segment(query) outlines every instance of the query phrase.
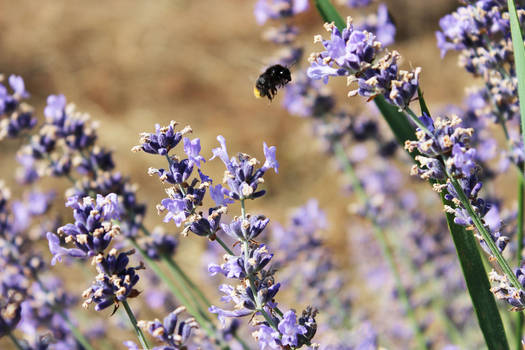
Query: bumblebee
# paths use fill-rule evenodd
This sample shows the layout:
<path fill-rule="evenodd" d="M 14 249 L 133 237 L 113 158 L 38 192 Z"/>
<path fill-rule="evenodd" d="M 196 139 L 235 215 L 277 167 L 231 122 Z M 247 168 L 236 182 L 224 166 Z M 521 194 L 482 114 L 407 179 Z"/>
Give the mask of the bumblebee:
<path fill-rule="evenodd" d="M 281 65 L 277 64 L 269 67 L 257 78 L 253 92 L 256 98 L 262 98 L 267 97 L 271 101 L 276 94 L 278 89 L 284 86 L 291 81 L 291 74 L 289 69 Z"/>

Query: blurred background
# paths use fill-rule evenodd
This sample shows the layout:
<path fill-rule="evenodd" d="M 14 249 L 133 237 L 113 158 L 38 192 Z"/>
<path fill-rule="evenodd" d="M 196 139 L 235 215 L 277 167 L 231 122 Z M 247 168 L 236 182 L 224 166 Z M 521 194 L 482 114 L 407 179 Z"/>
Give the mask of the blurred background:
<path fill-rule="evenodd" d="M 266 200 L 253 203 L 274 220 L 282 221 L 288 207 L 301 205 L 312 196 L 317 197 L 333 225 L 330 235 L 336 234 L 340 216 L 344 216 L 347 198 L 339 196 L 340 188 L 326 185 L 338 178 L 317 145 L 306 120 L 289 116 L 281 106 L 281 93 L 272 103 L 254 98 L 252 91 L 255 80 L 276 48 L 261 38 L 263 28 L 256 24 L 253 14 L 254 1 L 129 1 L 125 0 L 87 4 L 81 1 L 51 1 L 35 10 L 33 1 L 22 0 L 15 3 L 5 1 L 0 4 L 3 13 L 0 17 L 0 68 L 6 74 L 18 74 L 24 78 L 34 106 L 41 116 L 47 95 L 61 93 L 81 111 L 89 113 L 93 119 L 100 122 L 99 135 L 102 144 L 112 149 L 119 168 L 140 186 L 140 196 L 150 204 L 157 203 L 163 194 L 157 181 L 145 173 L 155 159 L 146 155 L 130 153 L 131 147 L 138 143 L 139 133 L 153 130 L 156 123 L 167 126 L 171 119 L 194 128 L 193 136 L 201 139 L 203 154 L 209 158 L 213 147 L 217 146 L 216 136 L 222 134 L 227 139 L 230 152 L 242 151 L 263 160 L 262 143 L 276 145 L 281 166 L 279 176 L 268 175 Z M 410 65 L 423 67 L 422 84 L 427 101 L 433 105 L 460 102 L 470 77 L 456 65 L 456 58 L 452 53 L 441 61 L 434 36 L 439 18 L 457 7 L 456 0 L 385 0 L 398 28 L 395 47 Z M 305 56 L 321 48 L 313 43 L 313 35 L 323 33 L 322 22 L 312 7 L 308 12 L 299 15 L 299 24 L 303 32 L 300 41 L 306 43 Z M 333 88 L 348 105 L 362 105 L 361 99 L 344 98 L 347 88 L 333 84 Z M 343 15 L 359 16 L 359 11 L 340 7 Z M 12 153 L 2 152 L 2 163 L 12 161 Z M 4 147 L 14 152 L 19 145 L 6 143 Z M 153 212 L 147 219 L 150 223 L 159 221 Z"/>
<path fill-rule="evenodd" d="M 276 47 L 262 39 L 263 27 L 257 25 L 253 15 L 254 1 L 239 0 L 219 1 L 158 0 L 154 1 L 123 0 L 103 1 L 47 1 L 43 3 L 28 0 L 0 2 L 0 72 L 21 75 L 31 96 L 30 101 L 41 117 L 47 95 L 62 93 L 81 110 L 99 122 L 99 143 L 113 149 L 117 167 L 139 186 L 138 197 L 151 208 L 145 222 L 152 227 L 162 222 L 154 208 L 164 196 L 163 186 L 147 175 L 147 168 L 163 166 L 155 157 L 129 152 L 138 143 L 139 133 L 153 130 L 156 123 L 167 126 L 171 119 L 194 128 L 193 137 L 200 137 L 204 157 L 210 158 L 212 148 L 217 146 L 216 135 L 225 135 L 230 154 L 242 151 L 263 160 L 262 142 L 276 146 L 280 167 L 278 176 L 270 172 L 266 177 L 267 197 L 249 204 L 248 211 L 263 213 L 275 222 L 285 222 L 290 209 L 301 205 L 314 196 L 327 214 L 329 225 L 325 238 L 340 261 L 348 262 L 348 253 L 341 241 L 346 234 L 350 198 L 341 191 L 343 181 L 330 160 L 324 156 L 311 131 L 309 120 L 289 116 L 281 106 L 281 94 L 271 103 L 253 98 L 252 90 L 255 80 L 267 63 Z M 405 65 L 423 66 L 422 83 L 426 99 L 433 107 L 462 102 L 464 87 L 472 82 L 470 76 L 456 65 L 456 56 L 450 54 L 444 59 L 440 58 L 434 35 L 440 17 L 452 11 L 458 4 L 456 0 L 385 0 L 397 26 L 395 49 L 403 55 Z M 299 41 L 306 43 L 305 56 L 321 47 L 313 44 L 313 35 L 325 32 L 312 3 L 310 11 L 299 15 L 296 21 L 302 31 Z M 206 243 L 189 237 L 184 240 L 176 258 L 186 268 L 195 268 L 186 253 L 202 250 Z M 3 169 L 11 169 L 19 143 L 3 142 L 0 158 Z M 342 83 L 331 85 L 343 102 L 358 109 L 363 108 L 361 98 L 345 98 L 346 90 Z M 211 175 L 222 176 L 222 164 L 214 162 L 206 167 Z M 71 280 L 81 283 L 81 290 L 89 284 L 86 276 L 72 276 Z M 359 11 L 340 6 L 342 15 L 359 16 Z M 2 178 L 12 185 L 11 173 L 6 171 Z M 57 203 L 61 203 L 64 186 L 58 192 Z"/>

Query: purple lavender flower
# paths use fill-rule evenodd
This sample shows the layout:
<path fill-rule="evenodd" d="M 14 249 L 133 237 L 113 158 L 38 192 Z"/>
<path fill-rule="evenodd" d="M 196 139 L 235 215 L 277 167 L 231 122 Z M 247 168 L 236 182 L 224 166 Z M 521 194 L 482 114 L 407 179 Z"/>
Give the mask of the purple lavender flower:
<path fill-rule="evenodd" d="M 26 98 L 30 96 L 28 93 L 25 89 L 25 85 L 22 77 L 14 75 L 9 76 L 9 83 L 11 87 L 15 93 L 16 94 L 22 98 Z"/>
<path fill-rule="evenodd" d="M 174 199 L 170 198 L 166 198 L 161 201 L 161 211 L 167 210 L 167 212 L 164 218 L 164 222 L 168 222 L 173 221 L 179 227 L 186 218 L 186 214 L 187 204 L 185 200 L 176 198 Z"/>
<path fill-rule="evenodd" d="M 47 104 L 44 110 L 44 114 L 49 120 L 51 122 L 62 119 L 64 115 L 66 106 L 66 97 L 61 94 L 59 95 L 52 95 L 48 96 L 47 100 Z"/>
<path fill-rule="evenodd" d="M 181 184 L 189 179 L 193 171 L 193 163 L 188 159 L 184 159 L 180 161 L 175 158 L 171 158 L 169 162 L 169 170 L 161 169 L 151 168 L 147 171 L 149 175 L 157 174 L 162 182 L 173 184 Z"/>
<path fill-rule="evenodd" d="M 256 238 L 265 228 L 269 222 L 269 219 L 261 215 L 253 216 L 248 215 L 245 219 L 239 217 L 235 219 L 229 224 L 220 224 L 223 231 L 231 237 L 237 240 L 252 240 Z"/>
<path fill-rule="evenodd" d="M 85 150 L 94 145 L 97 138 L 96 130 L 96 125 L 89 123 L 89 117 L 85 114 L 80 113 L 75 110 L 73 105 L 67 107 L 64 95 L 50 95 L 47 100 L 48 104 L 45 109 L 46 121 L 45 127 L 41 128 L 39 137 L 32 140 L 30 146 L 33 150 L 33 153 L 38 152 L 39 157 L 43 156 L 39 153 L 50 153 L 54 148 L 58 138 L 62 139 L 68 148 L 76 151 Z"/>
<path fill-rule="evenodd" d="M 306 74 L 313 79 L 322 79 L 326 84 L 330 76 L 348 76 L 348 83 L 357 82 L 357 89 L 350 91 L 349 96 L 359 95 L 372 98 L 378 95 L 384 95 L 388 102 L 402 109 L 406 108 L 415 94 L 419 83 L 420 68 L 410 71 L 399 70 L 397 63 L 399 56 L 398 52 L 387 53 L 378 60 L 378 56 L 381 52 L 381 44 L 372 33 L 354 28 L 349 17 L 346 28 L 342 32 L 333 24 L 325 24 L 325 28 L 331 33 L 331 40 L 323 40 L 321 36 L 316 36 L 314 42 L 321 42 L 326 50 L 319 53 L 314 53 L 309 57 L 310 65 Z"/>
<path fill-rule="evenodd" d="M 172 350 L 185 349 L 184 345 L 190 337 L 192 330 L 198 328 L 198 325 L 193 318 L 189 318 L 183 321 L 179 319 L 181 313 L 185 311 L 185 307 L 179 307 L 164 318 L 163 322 L 157 319 L 149 322 L 141 321 L 137 322 L 139 327 L 147 331 L 158 340 L 169 346 L 162 348 Z"/>
<path fill-rule="evenodd" d="M 113 162 L 112 152 L 103 148 L 95 146 L 90 151 L 86 158 L 83 158 L 77 161 L 76 169 L 79 174 L 87 175 L 88 174 L 93 174 L 97 172 L 107 172 L 112 171 L 115 167 L 114 160 Z"/>
<path fill-rule="evenodd" d="M 476 161 L 476 149 L 467 149 L 456 143 L 452 148 L 451 169 L 453 174 L 457 174 L 459 176 L 463 176 L 467 177 L 471 175 L 475 170 L 477 166 Z"/>
<path fill-rule="evenodd" d="M 291 220 L 294 227 L 302 230 L 308 235 L 312 235 L 315 231 L 327 229 L 328 225 L 325 212 L 320 209 L 318 201 L 315 199 L 310 199 L 305 205 L 295 210 L 291 217 Z"/>
<path fill-rule="evenodd" d="M 11 75 L 8 80 L 10 86 L 13 91 L 12 95 L 9 93 L 7 88 L 2 84 L 3 76 L 0 76 L 0 140 L 7 136 L 10 138 L 18 137 L 21 133 L 27 130 L 31 130 L 37 123 L 37 119 L 33 115 L 33 109 L 22 101 L 30 96 L 25 89 L 25 85 L 23 79 L 19 76 Z"/>
<path fill-rule="evenodd" d="M 129 261 L 128 256 L 134 254 L 134 250 L 118 253 L 116 249 L 112 249 L 107 256 L 100 254 L 94 259 L 97 264 L 97 272 L 99 273 L 95 282 L 81 295 L 87 300 L 83 303 L 83 307 L 87 308 L 91 303 L 95 303 L 95 310 L 100 311 L 108 307 L 121 301 L 125 300 L 129 297 L 134 297 L 138 295 L 138 291 L 133 288 L 140 278 L 136 271 L 145 267 L 141 264 L 134 267 L 128 267 Z"/>
<path fill-rule="evenodd" d="M 263 144 L 263 149 L 266 160 L 261 169 L 264 173 L 265 172 L 271 168 L 273 168 L 276 174 L 277 173 L 278 173 L 279 164 L 276 159 L 276 147 L 274 146 L 268 147 L 265 141 Z"/>
<path fill-rule="evenodd" d="M 215 186 L 210 186 L 209 191 L 211 197 L 217 206 L 226 206 L 234 202 L 235 201 L 227 197 L 227 193 L 229 193 L 229 191 L 223 187 L 221 186 L 223 185 L 219 184 Z"/>
<path fill-rule="evenodd" d="M 61 256 L 68 255 L 74 257 L 90 257 L 98 255 L 108 247 L 113 237 L 120 233 L 120 226 L 112 224 L 112 220 L 119 219 L 121 214 L 116 194 L 110 194 L 105 197 L 98 194 L 96 200 L 90 197 L 85 197 L 81 200 L 75 196 L 68 199 L 65 205 L 74 209 L 75 223 L 63 226 L 58 229 L 58 235 L 65 237 L 65 242 L 73 242 L 77 248 L 71 249 L 61 249 L 58 237 L 51 233 L 46 234 L 49 241 L 50 249 L 54 255 L 53 264 L 57 261 L 61 261 Z"/>
<path fill-rule="evenodd" d="M 255 6 L 254 12 L 257 23 L 260 25 L 264 24 L 268 19 L 278 19 L 283 18 L 290 17 L 302 12 L 306 11 L 308 8 L 308 0 L 258 0 Z"/>
<path fill-rule="evenodd" d="M 200 141 L 201 140 L 197 138 L 191 141 L 188 137 L 183 139 L 184 145 L 184 152 L 188 155 L 189 159 L 189 165 L 187 166 L 192 166 L 193 164 L 197 165 L 198 168 L 200 168 L 200 161 L 205 162 L 205 161 L 204 157 L 199 154 L 201 150 Z"/>
<path fill-rule="evenodd" d="M 396 28 L 389 13 L 387 6 L 384 4 L 379 4 L 377 12 L 378 13 L 367 16 L 358 26 L 360 30 L 370 32 L 375 34 L 376 38 L 382 45 L 384 47 L 390 46 L 394 43 L 396 31 Z"/>
<path fill-rule="evenodd" d="M 525 309 L 525 294 L 522 289 L 518 289 L 511 285 L 508 280 L 506 276 L 502 276 L 493 269 L 489 274 L 489 279 L 494 283 L 491 290 L 498 299 L 502 299 L 512 306 L 512 311 L 521 311 Z M 522 267 L 515 269 L 515 275 L 522 287 L 525 287 L 525 269 L 522 265 Z"/>
<path fill-rule="evenodd" d="M 297 324 L 297 319 L 294 311 L 289 309 L 284 315 L 278 326 L 279 331 L 281 335 L 281 339 L 282 345 L 294 346 L 294 347 L 298 345 L 298 337 L 302 335 L 306 334 L 307 330 L 304 326 Z"/>
<path fill-rule="evenodd" d="M 501 13 L 507 8 L 502 4 L 498 4 L 494 1 L 478 1 L 459 8 L 454 13 L 447 15 L 440 20 L 439 24 L 442 31 L 435 32 L 437 37 L 442 56 L 444 56 L 448 50 L 463 50 L 469 48 L 482 47 L 486 45 L 486 34 L 491 35 L 508 32 L 510 27 L 509 20 Z"/>
<path fill-rule="evenodd" d="M 57 261 L 61 262 L 63 257 L 85 258 L 87 255 L 83 250 L 76 248 L 65 248 L 61 246 L 60 238 L 56 235 L 48 231 L 46 238 L 47 237 L 48 242 L 50 251 L 53 256 L 51 261 L 51 265 L 55 265 Z"/>
<path fill-rule="evenodd" d="M 474 131 L 473 129 L 460 127 L 461 121 L 456 115 L 446 119 L 438 119 L 434 122 L 428 115 L 423 115 L 420 120 L 427 130 L 418 129 L 416 133 L 418 141 L 407 141 L 405 147 L 410 151 L 417 149 L 423 154 L 415 157 L 421 166 L 415 165 L 410 172 L 425 179 L 437 180 L 443 183 L 433 187 L 438 191 L 448 190 L 444 197 L 455 204 L 454 208 L 445 206 L 446 211 L 455 215 L 454 223 L 472 228 L 474 223 L 470 214 L 461 202 L 460 197 L 449 177 L 445 183 L 446 173 L 454 177 L 469 201 L 472 208 L 480 217 L 485 217 L 491 206 L 484 199 L 477 197 L 482 185 L 477 172 L 478 167 L 475 161 L 475 151 L 469 145 L 469 140 Z M 503 251 L 507 244 L 508 238 L 497 231 L 493 231 L 485 224 L 490 235 L 499 250 Z M 493 254 L 481 235 L 476 234 L 482 247 L 488 254 Z M 444 161 L 440 160 L 443 156 Z"/>
<path fill-rule="evenodd" d="M 447 15 L 440 20 L 441 31 L 436 32 L 437 43 L 443 57 L 450 50 L 459 51 L 459 65 L 465 68 L 470 73 L 478 77 L 482 77 L 484 81 L 486 111 L 494 121 L 509 120 L 519 116 L 519 107 L 517 101 L 517 83 L 515 71 L 514 55 L 512 51 L 512 45 L 508 10 L 506 1 L 482 0 L 484 1 L 470 1 L 451 14 Z M 518 4 L 518 18 L 522 26 L 525 22 L 525 17 L 523 13 L 522 5 Z"/>
<path fill-rule="evenodd" d="M 150 259 L 157 260 L 162 256 L 170 257 L 174 255 L 176 247 L 178 246 L 178 241 L 176 237 L 170 234 L 166 234 L 163 230 L 159 229 L 154 229 L 151 235 L 144 238 L 141 242 L 144 250 Z"/>
<path fill-rule="evenodd" d="M 162 127 L 158 124 L 155 125 L 155 133 L 141 133 L 140 145 L 133 147 L 132 151 L 143 151 L 152 154 L 157 154 L 163 156 L 167 155 L 182 139 L 185 134 L 191 132 L 191 128 L 187 127 L 180 131 L 174 131 L 177 124 L 175 121 L 171 121 L 169 126 Z"/>
<path fill-rule="evenodd" d="M 275 332 L 272 328 L 263 324 L 258 329 L 258 330 L 252 333 L 253 337 L 259 342 L 260 350 L 272 349 L 280 349 L 281 347 L 279 343 L 278 344 L 279 338 L 279 332 Z"/>
<path fill-rule="evenodd" d="M 0 338 L 8 334 L 13 330 L 14 330 L 20 321 L 21 317 L 21 304 L 24 297 L 23 293 L 20 292 L 13 289 L 8 290 L 4 289 L 0 299 Z"/>
<path fill-rule="evenodd" d="M 220 207 L 216 208 L 210 208 L 209 212 L 207 217 L 203 217 L 203 213 L 196 213 L 191 216 L 190 221 L 183 232 L 184 235 L 188 230 L 198 235 L 201 236 L 209 237 L 210 239 L 214 239 L 216 232 L 220 229 L 220 225 L 221 217 L 226 211 L 226 207 Z"/>
<path fill-rule="evenodd" d="M 52 335 L 52 339 L 49 339 L 53 348 L 62 349 L 80 349 L 66 321 L 71 320 L 68 310 L 75 305 L 76 299 L 65 291 L 60 280 L 55 278 L 41 280 L 39 283 L 33 283 L 27 299 L 22 303 L 21 318 L 19 329 L 28 334 L 38 334 L 41 329 L 44 329 Z"/>
<path fill-rule="evenodd" d="M 264 165 L 259 169 L 256 170 L 255 167 L 257 160 L 245 154 L 239 154 L 237 159 L 229 157 L 226 146 L 226 142 L 223 136 L 219 135 L 217 138 L 221 146 L 212 150 L 214 156 L 209 160 L 219 157 L 223 162 L 227 169 L 225 173 L 225 181 L 228 185 L 229 189 L 228 197 L 238 200 L 243 199 L 252 199 L 260 197 L 265 194 L 265 190 L 257 191 L 258 184 L 263 181 L 262 177 L 268 169 L 273 168 L 277 173 L 278 163 L 275 158 L 275 146 L 269 147 L 264 143 L 264 151 L 266 158 Z"/>

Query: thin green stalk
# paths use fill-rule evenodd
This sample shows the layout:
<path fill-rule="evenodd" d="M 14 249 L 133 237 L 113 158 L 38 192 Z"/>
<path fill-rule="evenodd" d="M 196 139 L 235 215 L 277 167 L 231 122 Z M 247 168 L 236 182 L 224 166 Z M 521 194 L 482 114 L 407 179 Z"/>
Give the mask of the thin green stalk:
<path fill-rule="evenodd" d="M 224 242 L 219 237 L 215 237 L 215 241 L 217 241 L 226 252 L 230 255 L 234 255 L 234 254 Z"/>
<path fill-rule="evenodd" d="M 207 299 L 202 292 L 188 276 L 184 272 L 171 256 L 162 253 L 161 258 L 166 264 L 179 284 L 187 290 L 193 295 L 201 302 L 206 311 L 211 304 Z M 151 232 L 142 224 L 141 224 L 140 228 L 146 236 L 151 236 Z M 199 304 L 195 306 L 199 309 Z M 200 312 L 205 314 L 201 309 Z"/>
<path fill-rule="evenodd" d="M 69 319 L 63 310 L 54 310 L 57 311 L 66 323 L 73 334 L 75 338 L 82 346 L 85 350 L 94 350 L 94 348 L 90 345 L 89 340 L 84 337 L 84 336 L 80 331 Z"/>
<path fill-rule="evenodd" d="M 11 341 L 18 350 L 24 350 L 24 349 L 18 340 L 12 333 L 10 330 L 8 333 L 8 335 Z"/>
<path fill-rule="evenodd" d="M 523 245 L 524 233 L 523 221 L 524 219 L 524 197 L 525 183 L 523 177 L 520 177 L 518 185 L 518 199 L 517 238 L 517 266 L 521 265 Z M 518 312 L 516 318 L 516 326 L 515 337 L 517 344 L 516 350 L 522 349 L 521 342 L 523 335 L 523 330 L 524 316 L 522 312 Z"/>
<path fill-rule="evenodd" d="M 403 285 L 399 268 L 394 258 L 393 253 L 386 236 L 384 232 L 374 217 L 368 216 L 372 224 L 373 228 L 374 236 L 381 248 L 383 254 L 394 278 L 397 291 L 400 299 L 403 304 L 406 314 L 412 324 L 416 339 L 419 348 L 426 349 L 427 347 L 425 338 L 422 332 L 407 294 L 406 290 Z M 336 143 L 335 148 L 336 157 L 340 160 L 344 167 L 344 171 L 347 173 L 358 196 L 363 205 L 368 204 L 368 198 L 359 180 L 340 143 Z"/>
<path fill-rule="evenodd" d="M 60 308 L 55 305 L 51 305 L 51 308 L 61 316 L 61 317 L 66 323 L 73 334 L 76 340 L 87 350 L 95 350 L 90 344 L 89 340 L 84 336 L 77 326 L 70 321 L 68 315 Z M 33 274 L 33 277 L 38 284 L 41 289 L 44 293 L 49 293 L 49 290 L 47 288 L 36 274 Z"/>
<path fill-rule="evenodd" d="M 139 251 L 149 267 L 166 285 L 170 291 L 186 308 L 188 312 L 192 315 L 211 338 L 215 338 L 216 335 L 210 327 L 210 322 L 205 320 L 202 316 L 202 314 L 195 309 L 193 304 L 189 302 L 188 298 L 183 294 L 181 292 L 166 275 L 155 261 L 148 257 L 146 253 L 134 239 L 130 239 L 135 248 Z"/>
<path fill-rule="evenodd" d="M 210 307 L 211 303 L 197 285 L 189 278 L 175 261 L 170 257 L 162 254 L 162 260 L 167 264 L 171 271 L 175 272 L 174 274 L 178 281 L 182 285 L 186 285 L 197 297 L 206 309 Z"/>
<path fill-rule="evenodd" d="M 518 82 L 518 92 L 522 132 L 522 138 L 525 144 L 525 119 L 525 49 L 520 24 L 517 13 L 514 0 L 507 0 L 512 41 L 514 52 L 514 56 L 516 75 Z"/>
<path fill-rule="evenodd" d="M 149 345 L 141 329 L 137 326 L 137 321 L 127 301 L 128 300 L 123 300 L 122 303 L 132 326 L 134 329 L 139 340 L 139 341 L 144 349 L 149 350 Z"/>
<path fill-rule="evenodd" d="M 139 250 L 148 265 L 153 271 L 168 287 L 178 300 L 186 306 L 189 313 L 196 318 L 198 322 L 204 326 L 203 322 L 207 322 L 211 326 L 211 330 L 216 328 L 208 315 L 205 311 L 211 306 L 211 303 L 205 296 L 196 284 L 191 280 L 171 257 L 163 254 L 161 257 L 175 277 L 178 283 L 182 285 L 184 290 L 186 290 L 190 295 L 190 299 L 196 299 L 196 295 L 204 305 L 194 305 L 189 307 L 187 306 L 189 302 L 188 298 L 182 295 L 182 293 L 164 273 L 156 263 L 145 255 L 147 253 L 132 239 L 130 239 L 135 248 Z M 237 340 L 244 350 L 249 350 L 249 348 L 242 338 L 241 339 L 236 333 L 233 337 Z M 143 225 L 141 225 L 141 229 L 146 236 L 150 236 L 151 234 L 149 230 Z M 207 331 L 209 336 L 213 338 L 214 334 Z M 200 319 L 194 315 L 199 312 Z M 203 310 L 200 306 L 204 306 L 204 310 Z"/>

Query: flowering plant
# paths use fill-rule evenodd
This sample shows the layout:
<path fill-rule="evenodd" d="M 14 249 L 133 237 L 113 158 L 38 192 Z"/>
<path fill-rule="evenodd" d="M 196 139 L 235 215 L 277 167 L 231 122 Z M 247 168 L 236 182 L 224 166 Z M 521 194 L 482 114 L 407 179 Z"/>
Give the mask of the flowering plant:
<path fill-rule="evenodd" d="M 147 196 L 124 175 L 111 150 L 103 145 L 99 125 L 60 94 L 48 96 L 41 116 L 29 103 L 30 95 L 21 76 L 0 77 L 0 140 L 7 145 L 15 145 L 17 166 L 11 191 L 5 181 L 0 181 L 0 342 L 18 349 L 92 349 L 118 345 L 130 349 L 292 349 L 471 348 L 507 349 L 522 346 L 525 304 L 524 228 L 525 198 L 524 162 L 525 98 L 525 49 L 522 33 L 525 22 L 525 3 L 511 0 L 464 0 L 456 10 L 440 19 L 435 38 L 442 57 L 457 52 L 459 65 L 481 84 L 468 89 L 463 106 L 449 106 L 433 114 L 424 96 L 424 67 L 405 67 L 401 53 L 393 49 L 398 28 L 386 5 L 367 0 L 340 1 L 340 5 L 361 11 L 374 7 L 366 16 L 343 19 L 329 0 L 314 0 L 328 36 L 314 35 L 314 43 L 320 50 L 303 59 L 306 46 L 301 41 L 301 17 L 311 10 L 308 0 L 255 0 L 254 21 L 267 27 L 262 38 L 282 48 L 271 62 L 292 71 L 292 79 L 282 90 L 282 105 L 287 112 L 310 120 L 314 136 L 326 151 L 321 160 L 334 160 L 346 182 L 337 190 L 347 202 L 348 226 L 333 226 L 324 202 L 313 199 L 291 212 L 287 223 L 281 226 L 262 202 L 280 208 L 273 178 L 287 176 L 286 147 L 270 146 L 254 133 L 265 160 L 240 152 L 233 155 L 234 137 L 217 136 L 217 147 L 209 147 L 204 139 L 190 137 L 194 128 L 172 121 L 140 134 L 133 161 L 144 155 L 153 166 L 142 171 L 155 179 L 157 217 L 147 214 Z M 329 83 L 342 77 L 347 85 L 346 98 L 362 97 L 377 108 L 357 110 L 338 100 Z M 502 195 L 501 181 L 516 182 L 517 196 Z M 205 243 L 207 247 L 200 264 L 192 247 Z M 326 232 L 337 230 L 335 245 Z M 102 323 L 86 321 L 90 313 Z M 328 193 L 334 183 L 327 183 L 321 188 Z M 165 225 L 150 229 L 152 220 Z M 77 306 L 95 310 L 78 312 Z M 204 274 L 195 272 L 202 263 Z M 113 328 L 125 330 L 122 337 Z"/>

